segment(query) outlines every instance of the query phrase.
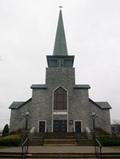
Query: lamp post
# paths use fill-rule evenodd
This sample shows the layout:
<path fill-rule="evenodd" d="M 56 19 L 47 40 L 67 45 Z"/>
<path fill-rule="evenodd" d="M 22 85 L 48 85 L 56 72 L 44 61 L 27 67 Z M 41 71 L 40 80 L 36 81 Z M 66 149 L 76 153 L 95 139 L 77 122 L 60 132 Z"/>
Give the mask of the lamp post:
<path fill-rule="evenodd" d="M 96 114 L 95 112 L 92 112 L 91 116 L 92 120 L 92 124 L 93 134 L 93 139 L 95 143 L 96 138 L 96 134 L 95 130 L 96 126 L 95 124 Z"/>
<path fill-rule="evenodd" d="M 23 137 L 22 148 L 22 158 L 25 159 L 26 157 L 26 155 L 28 152 L 29 140 L 28 135 L 29 131 L 28 133 L 29 126 L 28 128 L 29 124 L 30 113 L 29 112 L 25 112 L 24 119 L 25 117 L 25 133 Z"/>
<path fill-rule="evenodd" d="M 26 142 L 24 146 L 26 147 L 26 151 L 25 149 L 26 153 L 28 152 L 29 140 L 28 136 L 29 134 L 29 122 L 30 114 L 31 113 L 27 112 L 25 114 L 25 138 Z"/>
<path fill-rule="evenodd" d="M 30 114 L 31 113 L 27 112 L 25 114 L 25 131 L 27 132 L 28 131 L 28 127 L 29 123 Z"/>

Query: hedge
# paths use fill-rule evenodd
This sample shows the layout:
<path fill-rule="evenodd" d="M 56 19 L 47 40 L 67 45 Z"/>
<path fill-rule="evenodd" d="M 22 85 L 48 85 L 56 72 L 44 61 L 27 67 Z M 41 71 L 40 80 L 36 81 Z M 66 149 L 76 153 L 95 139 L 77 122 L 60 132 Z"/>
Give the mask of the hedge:
<path fill-rule="evenodd" d="M 19 135 L 8 135 L 10 136 L 0 137 L 0 146 L 19 146 L 21 143 L 21 136 Z"/>
<path fill-rule="evenodd" d="M 120 146 L 120 137 L 114 136 L 103 136 L 99 137 L 100 143 L 101 141 L 102 146 Z"/>

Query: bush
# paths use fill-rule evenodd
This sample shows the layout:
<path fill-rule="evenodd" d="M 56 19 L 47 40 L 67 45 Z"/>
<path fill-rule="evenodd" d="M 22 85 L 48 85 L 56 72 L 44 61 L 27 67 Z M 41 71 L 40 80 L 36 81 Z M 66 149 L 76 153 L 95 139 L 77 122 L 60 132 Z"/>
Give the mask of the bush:
<path fill-rule="evenodd" d="M 5 136 L 9 135 L 9 128 L 8 124 L 6 124 L 3 129 L 2 136 Z"/>
<path fill-rule="evenodd" d="M 99 136 L 104 135 L 105 136 L 110 134 L 101 128 L 96 128 L 95 131 L 96 131 L 96 135 Z"/>
<path fill-rule="evenodd" d="M 22 135 L 23 134 L 23 130 L 22 129 L 18 129 L 9 133 L 11 134 L 9 135 Z"/>
<path fill-rule="evenodd" d="M 21 142 L 21 136 L 19 135 L 11 135 L 4 137 L 0 137 L 0 146 L 19 146 Z"/>
<path fill-rule="evenodd" d="M 120 146 L 120 137 L 112 136 L 103 136 L 99 137 L 100 143 L 101 141 L 102 146 Z"/>

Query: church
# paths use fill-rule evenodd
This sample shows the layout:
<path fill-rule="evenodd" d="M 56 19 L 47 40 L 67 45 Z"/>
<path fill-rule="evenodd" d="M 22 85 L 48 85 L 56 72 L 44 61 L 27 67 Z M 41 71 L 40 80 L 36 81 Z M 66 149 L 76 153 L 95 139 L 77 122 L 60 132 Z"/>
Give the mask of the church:
<path fill-rule="evenodd" d="M 96 102 L 89 98 L 89 92 L 90 86 L 87 84 L 75 84 L 75 68 L 73 67 L 74 61 L 74 56 L 68 55 L 67 44 L 65 34 L 62 14 L 62 10 L 60 9 L 57 28 L 54 46 L 53 55 L 47 56 L 47 63 L 48 67 L 46 69 L 46 77 L 45 84 L 32 84 L 31 88 L 32 90 L 32 97 L 26 101 L 15 101 L 10 105 L 9 109 L 11 109 L 10 124 L 10 130 L 11 132 L 23 129 L 25 129 L 26 122 L 25 117 L 26 114 L 29 114 L 28 127 L 30 130 L 34 126 L 36 133 L 55 132 L 72 132 L 79 133 L 88 131 L 92 131 L 93 127 L 92 118 L 94 114 L 95 120 L 95 127 L 111 134 L 110 111 L 111 107 L 108 102 Z"/>

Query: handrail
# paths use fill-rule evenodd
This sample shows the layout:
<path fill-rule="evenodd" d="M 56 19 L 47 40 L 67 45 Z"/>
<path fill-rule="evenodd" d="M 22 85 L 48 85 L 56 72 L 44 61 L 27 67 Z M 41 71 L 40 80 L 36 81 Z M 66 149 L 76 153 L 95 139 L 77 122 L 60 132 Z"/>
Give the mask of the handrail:
<path fill-rule="evenodd" d="M 21 143 L 22 153 L 22 159 L 25 159 L 26 157 L 27 152 L 28 154 L 28 149 L 29 139 L 27 135 L 26 137 L 22 144 Z"/>
<path fill-rule="evenodd" d="M 74 133 L 75 135 L 76 141 L 79 146 L 80 142 L 80 140 L 79 142 L 80 138 L 80 134 L 78 133 Z"/>
<path fill-rule="evenodd" d="M 95 145 L 95 149 L 96 157 L 98 157 L 98 159 L 102 159 L 102 145 L 98 139 L 96 137 L 95 142 L 96 142 Z"/>
<path fill-rule="evenodd" d="M 25 145 L 28 139 L 28 138 L 27 136 L 22 144 L 22 147 Z"/>

